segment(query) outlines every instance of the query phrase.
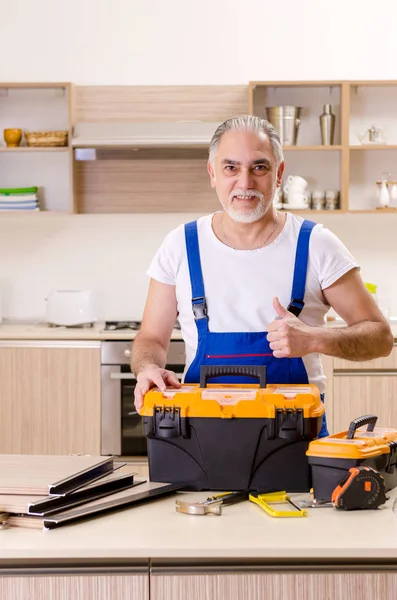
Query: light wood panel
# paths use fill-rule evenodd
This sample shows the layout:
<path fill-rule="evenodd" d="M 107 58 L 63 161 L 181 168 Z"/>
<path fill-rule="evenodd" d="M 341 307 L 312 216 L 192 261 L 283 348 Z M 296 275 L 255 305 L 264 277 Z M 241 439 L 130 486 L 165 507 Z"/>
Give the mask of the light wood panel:
<path fill-rule="evenodd" d="M 80 121 L 124 121 L 128 120 L 143 121 L 175 121 L 188 120 L 221 121 L 235 115 L 248 112 L 248 86 L 244 85 L 237 86 L 76 86 L 74 90 L 73 113 L 73 123 Z"/>
<path fill-rule="evenodd" d="M 374 414 L 378 416 L 377 426 L 397 428 L 397 373 L 387 376 L 382 374 L 362 375 L 334 375 L 333 392 L 333 432 L 345 431 L 353 419 L 368 414 Z"/>
<path fill-rule="evenodd" d="M 352 600 L 395 600 L 397 593 L 397 573 L 356 573 L 352 572 L 340 573 L 305 573 L 265 574 L 220 574 L 198 575 L 157 575 L 151 576 L 151 584 L 150 595 L 151 600 L 201 600 L 205 598 L 213 600 L 338 600 L 348 598 Z"/>
<path fill-rule="evenodd" d="M 99 160 L 76 162 L 76 204 L 77 212 L 88 213 L 125 213 L 210 212 L 220 207 L 215 191 L 211 188 L 207 168 L 207 151 L 191 150 L 155 150 L 123 151 L 115 151 L 115 158 L 107 158 L 109 151 L 98 153 Z"/>
<path fill-rule="evenodd" d="M 388 357 L 378 358 L 373 360 L 360 362 L 350 361 L 338 358 L 334 358 L 334 369 L 355 370 L 366 370 L 364 371 L 372 370 L 390 370 L 397 369 L 397 345 L 395 345 L 391 353 Z"/>
<path fill-rule="evenodd" d="M 0 431 L 0 453 L 19 454 L 70 454 L 75 453 L 100 455 L 100 348 L 2 347 L 0 351 L 0 386 L 1 408 Z"/>
<path fill-rule="evenodd" d="M 149 600 L 149 575 L 125 575 L 115 574 L 113 575 L 71 575 L 8 577 L 0 577 L 0 599 L 5 600 L 120 600 L 126 599 L 133 600 Z"/>
<path fill-rule="evenodd" d="M 347 211 L 349 207 L 349 195 L 350 173 L 350 162 L 349 139 L 350 117 L 350 87 L 348 84 L 344 83 L 341 90 L 341 138 L 342 144 L 341 167 L 341 179 L 340 202 L 340 208 Z"/>

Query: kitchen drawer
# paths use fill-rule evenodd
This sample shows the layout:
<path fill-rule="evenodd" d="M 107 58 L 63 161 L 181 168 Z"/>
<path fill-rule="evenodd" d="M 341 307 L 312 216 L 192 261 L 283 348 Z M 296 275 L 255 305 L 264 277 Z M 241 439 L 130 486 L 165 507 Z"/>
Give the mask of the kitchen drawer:
<path fill-rule="evenodd" d="M 338 358 L 334 358 L 334 370 L 361 370 L 365 371 L 378 370 L 397 370 L 397 344 L 395 343 L 391 354 L 387 357 L 375 359 L 374 360 L 357 362 Z"/>

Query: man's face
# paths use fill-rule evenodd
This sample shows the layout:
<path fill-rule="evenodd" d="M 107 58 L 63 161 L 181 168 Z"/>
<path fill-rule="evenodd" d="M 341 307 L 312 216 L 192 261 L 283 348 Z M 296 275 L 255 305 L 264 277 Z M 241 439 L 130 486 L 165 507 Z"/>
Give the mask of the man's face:
<path fill-rule="evenodd" d="M 215 188 L 221 204 L 230 217 L 239 222 L 252 223 L 263 217 L 267 210 L 272 204 L 276 188 L 281 185 L 282 174 L 284 169 L 284 162 L 277 168 L 271 144 L 267 136 L 260 136 L 252 132 L 238 131 L 228 131 L 221 138 L 216 156 L 213 164 L 208 163 L 208 169 L 211 180 L 211 186 Z"/>

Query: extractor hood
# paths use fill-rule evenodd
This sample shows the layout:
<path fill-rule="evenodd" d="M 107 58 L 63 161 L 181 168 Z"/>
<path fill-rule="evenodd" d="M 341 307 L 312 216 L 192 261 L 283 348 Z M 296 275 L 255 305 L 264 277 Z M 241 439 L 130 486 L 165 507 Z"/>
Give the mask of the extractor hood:
<path fill-rule="evenodd" d="M 118 148 L 122 147 L 139 148 L 207 148 L 214 132 L 220 123 L 216 122 L 192 121 L 162 122 L 136 122 L 130 121 L 128 122 L 81 122 L 76 124 L 73 129 L 72 146 L 77 149 L 82 148 Z"/>

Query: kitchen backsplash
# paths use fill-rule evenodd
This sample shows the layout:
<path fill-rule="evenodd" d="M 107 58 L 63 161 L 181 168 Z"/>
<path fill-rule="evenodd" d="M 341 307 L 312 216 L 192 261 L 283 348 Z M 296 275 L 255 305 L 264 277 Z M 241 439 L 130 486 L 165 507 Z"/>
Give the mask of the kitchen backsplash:
<path fill-rule="evenodd" d="M 180 224 L 201 216 L 190 214 L 116 215 L 49 215 L 44 214 L 24 215 L 0 215 L 0 286 L 3 319 L 42 320 L 45 315 L 45 296 L 51 288 L 88 288 L 94 290 L 97 301 L 97 314 L 100 319 L 141 319 L 148 283 L 146 270 L 155 251 L 168 231 Z M 340 237 L 361 265 L 364 280 L 378 284 L 379 303 L 389 310 L 392 316 L 397 316 L 397 215 L 365 215 L 318 215 L 314 212 L 311 218 L 322 223 Z"/>

